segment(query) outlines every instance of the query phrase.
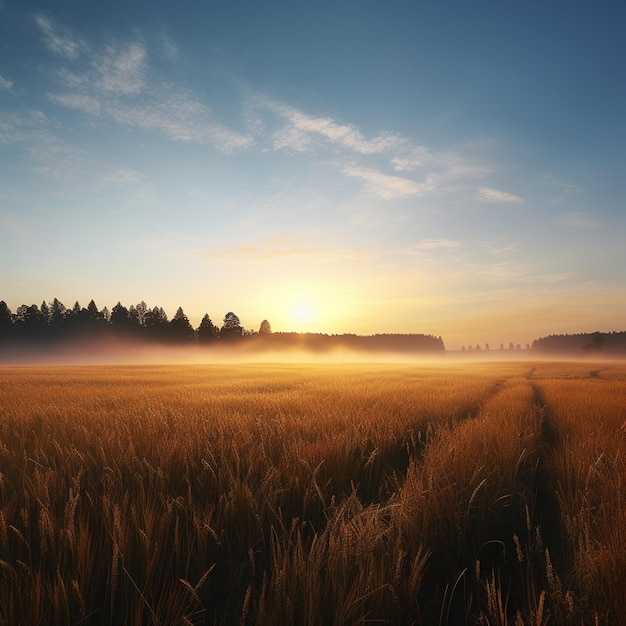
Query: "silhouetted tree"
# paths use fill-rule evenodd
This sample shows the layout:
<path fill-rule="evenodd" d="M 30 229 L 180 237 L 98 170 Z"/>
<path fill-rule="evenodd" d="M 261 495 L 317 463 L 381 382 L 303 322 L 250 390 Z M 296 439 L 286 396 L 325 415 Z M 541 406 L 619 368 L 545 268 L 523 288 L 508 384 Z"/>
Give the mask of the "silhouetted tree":
<path fill-rule="evenodd" d="M 49 307 L 50 312 L 49 317 L 50 334 L 53 338 L 57 339 L 62 336 L 64 329 L 64 324 L 66 313 L 66 306 L 56 298 L 54 298 Z"/>
<path fill-rule="evenodd" d="M 188 318 L 181 307 L 179 307 L 169 324 L 170 335 L 173 340 L 182 341 L 191 339 L 194 335 L 194 330 L 190 323 Z"/>
<path fill-rule="evenodd" d="M 87 307 L 87 328 L 90 332 L 95 333 L 103 328 L 104 324 L 104 318 L 102 314 L 99 310 L 93 298 L 89 303 Z"/>
<path fill-rule="evenodd" d="M 65 312 L 64 324 L 66 331 L 63 335 L 75 336 L 80 335 L 84 335 L 94 328 L 96 323 L 96 319 L 94 315 L 97 310 L 93 301 L 89 303 L 94 305 L 91 308 L 91 313 L 87 308 L 81 307 L 80 303 L 76 301 L 71 310 Z"/>
<path fill-rule="evenodd" d="M 64 317 L 64 326 L 65 334 L 73 335 L 79 331 L 84 319 L 84 315 L 80 315 L 83 310 L 80 304 L 77 300 L 71 309 L 66 309 Z"/>
<path fill-rule="evenodd" d="M 150 310 L 146 302 L 142 300 L 142 301 L 137 304 L 134 308 L 136 313 L 137 321 L 140 326 L 146 326 L 146 318 L 149 314 Z"/>
<path fill-rule="evenodd" d="M 217 339 L 219 333 L 219 329 L 214 325 L 209 316 L 208 313 L 205 313 L 197 330 L 198 340 L 202 343 L 209 343 Z"/>
<path fill-rule="evenodd" d="M 40 306 L 40 312 L 41 316 L 46 328 L 48 328 L 48 327 L 50 323 L 50 309 L 48 305 L 44 300 Z"/>
<path fill-rule="evenodd" d="M 139 329 L 144 327 L 140 321 L 139 314 L 135 306 L 131 305 L 128 310 L 129 318 L 129 324 L 132 329 L 139 335 Z"/>
<path fill-rule="evenodd" d="M 224 318 L 223 325 L 220 331 L 220 337 L 227 339 L 239 337 L 243 336 L 243 328 L 241 325 L 239 317 L 234 312 L 228 312 Z"/>
<path fill-rule="evenodd" d="M 14 328 L 13 321 L 13 316 L 11 311 L 5 301 L 0 301 L 0 342 L 6 342 L 13 338 L 13 332 Z"/>
<path fill-rule="evenodd" d="M 261 323 L 258 331 L 260 335 L 268 335 L 272 333 L 271 325 L 270 324 L 267 320 L 263 320 Z"/>
<path fill-rule="evenodd" d="M 168 318 L 163 308 L 155 306 L 153 309 L 147 311 L 144 321 L 147 332 L 149 337 L 157 340 L 166 339 L 168 334 L 167 331 L 169 327 Z"/>
<path fill-rule="evenodd" d="M 114 330 L 126 332 L 130 330 L 131 326 L 131 322 L 128 309 L 125 307 L 119 302 L 111 309 L 110 324 Z"/>
<path fill-rule="evenodd" d="M 14 316 L 14 328 L 17 337 L 27 341 L 36 341 L 41 339 L 47 326 L 47 322 L 43 317 L 37 305 L 34 304 L 30 305 L 19 305 Z"/>

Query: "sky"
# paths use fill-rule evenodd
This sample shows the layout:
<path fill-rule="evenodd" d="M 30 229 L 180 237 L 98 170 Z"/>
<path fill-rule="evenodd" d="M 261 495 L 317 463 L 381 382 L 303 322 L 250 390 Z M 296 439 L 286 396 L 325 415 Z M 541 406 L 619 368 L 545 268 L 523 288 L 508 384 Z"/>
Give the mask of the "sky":
<path fill-rule="evenodd" d="M 0 0 L 0 296 L 11 308 L 58 298 L 68 307 L 94 299 L 99 308 L 143 302 L 163 307 L 171 318 L 180 305 L 196 327 L 205 312 L 220 326 L 226 312 L 235 311 L 245 328 L 255 330 L 265 318 L 275 331 L 372 334 L 400 332 L 442 335 L 446 346 L 527 343 L 546 334 L 626 330 L 626 6 L 620 1 L 461 0 L 266 2 L 162 1 L 105 2 Z"/>

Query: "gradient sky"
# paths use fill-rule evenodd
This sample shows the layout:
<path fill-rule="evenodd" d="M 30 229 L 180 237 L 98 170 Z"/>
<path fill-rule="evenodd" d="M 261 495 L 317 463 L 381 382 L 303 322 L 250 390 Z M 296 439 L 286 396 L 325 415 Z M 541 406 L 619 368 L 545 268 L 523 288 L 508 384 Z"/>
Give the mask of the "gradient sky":
<path fill-rule="evenodd" d="M 441 335 L 449 349 L 468 344 L 526 343 L 550 333 L 626 330 L 626 5 L 621 1 L 446 1 L 260 2 L 166 1 L 104 2 L 4 0 L 0 3 L 0 296 L 11 308 L 57 297 L 68 306 L 94 299 L 99 307 L 140 302 L 162 306 L 171 317 L 181 305 L 196 327 L 205 311 L 220 325 L 227 310 L 237 312 L 245 328 L 256 329 L 265 317 L 275 330 L 338 333 L 421 332 Z"/>

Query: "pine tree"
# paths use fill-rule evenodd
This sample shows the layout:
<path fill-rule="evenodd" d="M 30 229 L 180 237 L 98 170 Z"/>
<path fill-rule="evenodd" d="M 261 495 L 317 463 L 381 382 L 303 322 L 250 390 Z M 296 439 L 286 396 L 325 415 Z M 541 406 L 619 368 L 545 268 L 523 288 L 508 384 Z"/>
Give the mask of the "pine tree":
<path fill-rule="evenodd" d="M 13 338 L 13 333 L 14 329 L 13 322 L 13 316 L 11 311 L 5 301 L 0 301 L 0 342 L 6 342 Z"/>
<path fill-rule="evenodd" d="M 172 339 L 179 341 L 190 340 L 194 335 L 194 330 L 190 323 L 188 318 L 181 307 L 179 307 L 169 324 L 170 328 L 170 335 Z"/>
<path fill-rule="evenodd" d="M 209 343 L 217 339 L 219 333 L 219 329 L 214 325 L 209 316 L 208 313 L 205 313 L 197 330 L 198 340 L 202 343 Z"/>

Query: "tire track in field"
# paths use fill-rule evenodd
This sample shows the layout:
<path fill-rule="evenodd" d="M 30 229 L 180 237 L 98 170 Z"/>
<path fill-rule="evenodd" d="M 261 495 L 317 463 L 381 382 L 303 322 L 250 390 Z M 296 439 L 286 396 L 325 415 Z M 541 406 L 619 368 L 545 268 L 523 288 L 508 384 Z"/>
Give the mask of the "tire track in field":
<path fill-rule="evenodd" d="M 543 540 L 558 571 L 562 573 L 568 571 L 572 565 L 571 558 L 571 550 L 567 542 L 567 535 L 563 526 L 559 500 L 555 489 L 556 485 L 551 469 L 552 464 L 551 459 L 558 452 L 562 445 L 562 434 L 556 421 L 550 411 L 543 390 L 540 385 L 534 382 L 530 382 L 533 391 L 535 404 L 540 417 L 540 426 L 538 451 L 539 455 L 537 469 L 535 477 L 535 493 L 534 522 L 540 529 Z"/>
<path fill-rule="evenodd" d="M 357 492 L 363 504 L 383 503 L 387 501 L 394 490 L 404 481 L 411 461 L 422 462 L 425 454 L 433 440 L 437 438 L 438 431 L 443 428 L 456 428 L 465 421 L 477 419 L 483 410 L 485 405 L 500 393 L 506 384 L 507 378 L 499 378 L 486 391 L 484 396 L 468 410 L 460 411 L 452 417 L 448 421 L 432 425 L 433 429 L 431 433 L 424 432 L 422 428 L 417 428 L 407 431 L 404 436 L 398 438 L 396 445 L 377 455 L 378 472 L 370 471 L 369 476 L 364 475 L 357 484 Z M 356 449 L 356 461 L 366 458 L 374 452 L 374 446 Z M 391 480 L 395 489 L 390 487 L 382 498 L 378 488 L 382 482 Z"/>
<path fill-rule="evenodd" d="M 523 612 L 529 604 L 520 588 L 526 581 L 520 577 L 520 564 L 516 560 L 516 549 L 513 539 L 514 532 L 521 543 L 523 552 L 532 563 L 525 564 L 534 572 L 535 580 L 539 581 L 545 574 L 545 566 L 540 566 L 543 548 L 533 543 L 534 531 L 531 536 L 530 527 L 525 537 L 523 530 L 526 526 L 525 513 L 525 501 L 530 509 L 530 525 L 539 529 L 544 547 L 548 549 L 555 571 L 560 579 L 564 580 L 562 573 L 569 571 L 571 559 L 561 518 L 560 507 L 551 470 L 553 456 L 562 446 L 562 434 L 554 417 L 549 410 L 542 388 L 532 380 L 534 368 L 526 376 L 526 382 L 532 392 L 532 399 L 529 407 L 538 417 L 538 428 L 534 449 L 528 460 L 535 459 L 535 469 L 520 476 L 520 481 L 526 485 L 528 501 L 521 492 L 511 504 L 510 517 L 504 512 L 504 525 L 498 530 L 498 518 L 503 512 L 496 511 L 493 521 L 496 532 L 480 551 L 480 562 L 484 572 L 497 571 L 503 588 L 507 590 L 508 600 L 507 612 L 512 618 L 519 610 Z M 447 623 L 462 623 L 463 611 L 468 609 L 459 598 L 449 604 L 453 619 Z M 482 401 L 476 412 L 476 418 L 489 399 L 498 395 L 506 385 L 506 381 L 502 381 L 487 398 Z M 488 526 L 492 523 L 491 516 L 484 523 Z"/>
<path fill-rule="evenodd" d="M 474 608 L 469 607 L 467 591 L 473 585 L 472 577 L 476 564 L 480 563 L 481 577 L 489 576 L 489 572 L 496 572 L 509 603 L 508 610 L 514 617 L 518 608 L 523 609 L 524 605 L 517 589 L 524 581 L 520 579 L 514 539 L 515 534 L 524 541 L 526 524 L 526 504 L 530 510 L 535 499 L 535 459 L 540 455 L 538 448 L 542 447 L 544 434 L 540 432 L 534 440 L 535 444 L 526 456 L 523 452 L 519 459 L 518 483 L 506 497 L 495 491 L 492 500 L 479 504 L 482 493 L 498 480 L 496 466 L 487 469 L 484 480 L 476 487 L 467 504 L 467 518 L 460 536 L 449 536 L 443 546 L 440 538 L 434 537 L 433 553 L 435 561 L 442 561 L 431 567 L 431 579 L 424 582 L 420 597 L 420 609 L 423 623 L 466 624 L 472 615 L 477 621 L 483 597 L 479 594 L 474 598 Z M 524 389 L 525 395 L 524 408 L 519 409 L 520 415 L 538 411 L 536 394 L 529 381 L 513 376 L 495 381 L 476 405 L 446 433 L 449 437 L 461 437 L 454 447 L 467 448 L 464 438 L 470 436 L 473 441 L 493 436 L 484 425 L 493 419 L 498 420 L 500 396 L 509 394 L 516 388 Z M 502 433 L 502 439 L 514 441 L 519 435 L 515 429 Z M 446 577 L 453 571 L 457 572 L 462 585 Z M 482 457 L 477 455 L 474 459 L 480 465 Z M 458 497 L 465 498 L 469 494 L 460 492 Z M 439 445 L 437 433 L 433 443 Z M 476 466 L 478 473 L 484 468 Z M 448 583 L 443 588 L 442 580 Z M 467 456 L 466 462 L 473 463 Z"/>
<path fill-rule="evenodd" d="M 507 379 L 501 378 L 494 382 L 490 389 L 488 389 L 484 397 L 473 407 L 467 412 L 466 419 L 474 419 L 478 418 L 487 403 L 499 394 L 505 386 Z"/>
<path fill-rule="evenodd" d="M 546 573 L 543 550 L 547 548 L 555 572 L 560 580 L 565 580 L 563 573 L 571 571 L 571 555 L 562 521 L 559 501 L 551 468 L 553 455 L 561 449 L 563 437 L 556 420 L 550 411 L 542 388 L 533 379 L 534 367 L 526 375 L 526 383 L 533 394 L 529 407 L 538 418 L 535 443 L 528 459 L 533 468 L 519 477 L 527 490 L 525 497 L 521 491 L 516 500 L 511 502 L 511 514 L 501 532 L 485 544 L 489 549 L 481 549 L 480 558 L 483 572 L 497 571 L 502 587 L 506 592 L 508 600 L 507 613 L 512 620 L 518 610 L 524 613 L 530 604 L 522 588 L 527 582 L 524 576 L 530 575 L 540 585 Z M 463 606 L 460 602 L 455 608 L 455 619 L 451 623 L 461 623 Z M 522 575 L 521 564 L 516 553 L 518 548 L 525 556 L 524 568 L 529 568 L 529 573 Z M 535 527 L 539 532 L 542 541 L 536 542 Z M 525 505 L 529 507 L 530 519 L 526 520 Z M 521 547 L 517 547 L 513 540 L 514 532 Z"/>
<path fill-rule="evenodd" d="M 528 584 L 527 576 L 532 577 L 540 591 L 547 584 L 544 548 L 547 548 L 555 572 L 561 581 L 567 580 L 563 574 L 572 570 L 572 553 L 562 521 L 552 461 L 563 445 L 563 436 L 557 420 L 551 412 L 540 382 L 533 378 L 536 368 L 531 368 L 522 380 L 528 394 L 527 409 L 535 418 L 534 436 L 529 448 L 524 471 L 519 474 L 521 489 L 512 496 L 509 507 L 487 510 L 477 529 L 472 546 L 479 548 L 473 561 L 463 554 L 464 546 L 458 545 L 459 571 L 466 564 L 466 571 L 471 572 L 471 563 L 480 561 L 483 579 L 490 572 L 496 572 L 502 589 L 508 600 L 507 613 L 512 620 L 518 610 L 523 613 L 531 606 L 524 585 Z M 467 623 L 471 616 L 477 620 L 484 598 L 478 595 L 476 609 L 468 609 L 467 598 L 460 585 L 450 593 L 454 580 L 448 580 L 449 586 L 442 591 L 441 580 L 445 580 L 445 570 L 435 571 L 434 580 L 425 580 L 420 596 L 420 607 L 423 623 L 441 623 L 448 624 Z M 491 401 L 508 388 L 509 378 L 495 383 L 473 410 L 455 428 L 467 423 L 469 419 L 479 418 Z M 518 537 L 524 557 L 523 566 L 516 556 L 514 534 Z M 471 576 L 466 573 L 463 583 L 471 584 Z M 535 528 L 539 529 L 541 540 L 537 543 Z M 530 521 L 526 517 L 526 504 L 530 514 Z M 433 554 L 439 555 L 439 545 Z M 471 531 L 467 539 L 472 540 Z"/>

